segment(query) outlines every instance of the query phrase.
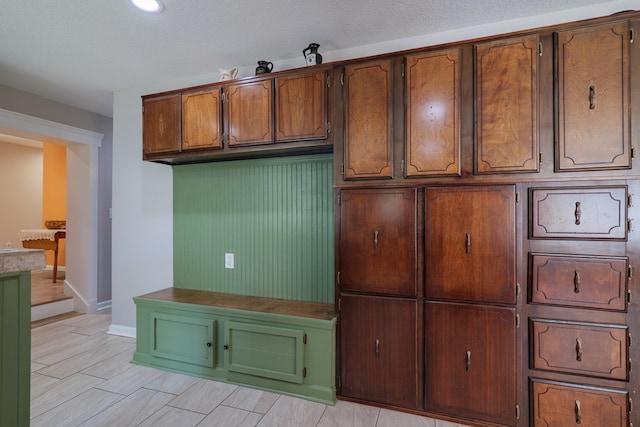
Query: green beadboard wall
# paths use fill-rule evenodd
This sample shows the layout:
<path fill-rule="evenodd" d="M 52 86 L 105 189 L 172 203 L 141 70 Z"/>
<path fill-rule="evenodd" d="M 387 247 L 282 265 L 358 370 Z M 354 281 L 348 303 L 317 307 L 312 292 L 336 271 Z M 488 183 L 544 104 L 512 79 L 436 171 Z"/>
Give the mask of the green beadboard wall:
<path fill-rule="evenodd" d="M 334 302 L 334 281 L 332 155 L 328 154 L 173 166 L 174 196 L 174 287 L 248 295 L 329 303 Z M 235 269 L 225 269 L 225 253 L 234 253 Z"/>

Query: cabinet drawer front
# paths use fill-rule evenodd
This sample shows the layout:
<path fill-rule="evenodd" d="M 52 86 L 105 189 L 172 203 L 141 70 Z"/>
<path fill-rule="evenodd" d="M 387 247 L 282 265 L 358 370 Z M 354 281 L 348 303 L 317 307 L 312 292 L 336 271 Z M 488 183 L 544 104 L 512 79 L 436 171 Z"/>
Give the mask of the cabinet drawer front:
<path fill-rule="evenodd" d="M 611 427 L 628 425 L 628 392 L 620 390 L 579 386 L 563 383 L 547 382 L 532 380 L 532 418 L 534 426 L 540 426 L 551 427 L 555 426 L 562 427 L 580 424 L 584 426 L 606 426 Z"/>
<path fill-rule="evenodd" d="M 174 315 L 154 312 L 150 314 L 152 326 L 149 331 L 151 335 L 151 355 L 167 359 L 210 367 L 215 366 L 216 328 L 216 320 Z"/>
<path fill-rule="evenodd" d="M 227 321 L 225 325 L 225 362 L 227 370 L 299 384 L 303 383 L 303 372 L 304 350 L 303 343 L 304 331 L 295 329 L 273 327 L 255 324 Z"/>
<path fill-rule="evenodd" d="M 607 239 L 625 240 L 627 236 L 627 189 L 624 185 L 617 187 L 567 188 L 539 188 L 531 190 L 531 222 L 530 237 L 535 238 L 588 239 L 594 240 Z"/>
<path fill-rule="evenodd" d="M 628 258 L 567 256 L 556 255 L 531 254 L 531 302 L 538 303 L 622 311 L 626 311 L 627 271 Z"/>
<path fill-rule="evenodd" d="M 555 371 L 620 380 L 626 380 L 628 376 L 628 328 L 624 326 L 580 323 L 535 319 L 531 321 L 532 341 L 532 368 L 551 371 Z"/>

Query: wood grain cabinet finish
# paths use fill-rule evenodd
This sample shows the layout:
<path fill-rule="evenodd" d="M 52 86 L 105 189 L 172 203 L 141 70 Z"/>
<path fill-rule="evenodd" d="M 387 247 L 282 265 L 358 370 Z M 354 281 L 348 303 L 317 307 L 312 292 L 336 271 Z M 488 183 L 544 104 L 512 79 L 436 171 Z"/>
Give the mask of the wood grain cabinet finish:
<path fill-rule="evenodd" d="M 223 133 L 221 107 L 221 89 L 217 87 L 188 92 L 181 93 L 182 109 L 181 120 L 182 142 L 182 150 L 187 151 L 193 149 L 219 149 L 223 148 Z"/>
<path fill-rule="evenodd" d="M 341 372 L 342 394 L 345 396 L 407 408 L 416 408 L 420 406 L 418 399 L 420 382 L 418 372 L 417 301 L 413 299 L 351 295 L 342 294 L 340 302 L 341 308 Z"/>
<path fill-rule="evenodd" d="M 276 131 L 276 142 L 282 142 L 319 139 L 326 139 L 328 134 L 327 101 L 327 74 L 325 70 L 312 73 L 301 73 L 290 76 L 276 77 L 275 82 L 276 115 L 275 119 Z"/>
<path fill-rule="evenodd" d="M 516 302 L 515 201 L 515 187 L 511 185 L 497 185 L 493 186 L 470 186 L 431 188 L 426 188 L 425 205 L 426 229 L 425 248 L 425 266 L 426 274 L 425 297 L 432 298 L 512 304 Z"/>
<path fill-rule="evenodd" d="M 536 380 L 531 382 L 532 405 L 532 425 L 536 427 L 562 427 L 579 425 L 587 426 L 625 427 L 629 425 L 629 396 L 626 391 L 606 388 L 592 387 L 548 381 Z"/>
<path fill-rule="evenodd" d="M 405 143 L 405 177 L 455 176 L 460 174 L 460 68 L 461 54 L 459 49 L 444 50 L 414 55 L 405 57 L 405 100 L 406 104 L 405 119 L 406 138 Z"/>
<path fill-rule="evenodd" d="M 408 296 L 416 296 L 417 291 L 416 276 L 417 236 L 417 190 L 413 188 L 390 188 L 386 189 L 345 189 L 340 192 L 340 220 L 339 249 L 340 253 L 339 284 L 340 290 Z"/>
<path fill-rule="evenodd" d="M 393 85 L 392 64 L 391 58 L 382 60 L 346 66 L 344 70 L 343 84 L 344 110 L 344 152 L 343 167 L 345 180 L 364 179 L 381 179 L 393 177 L 393 98 L 392 89 Z"/>
<path fill-rule="evenodd" d="M 628 22 L 624 21 L 557 32 L 555 36 L 556 65 L 557 141 L 556 169 L 560 171 L 610 169 L 622 169 L 631 167 L 629 109 L 629 49 L 630 31 Z"/>
<path fill-rule="evenodd" d="M 532 367 L 536 369 L 621 380 L 628 380 L 628 327 L 616 325 L 607 325 L 539 319 L 531 319 Z"/>
<path fill-rule="evenodd" d="M 628 257 L 606 257 L 548 254 L 530 254 L 531 276 L 531 302 L 535 303 L 617 311 L 627 311 L 627 295 Z"/>
<path fill-rule="evenodd" d="M 148 155 L 159 154 L 171 154 L 180 152 L 181 148 L 181 143 L 180 122 L 181 124 L 180 94 L 171 94 L 171 95 L 143 98 L 143 157 L 146 159 Z"/>
<path fill-rule="evenodd" d="M 598 187 L 537 188 L 532 189 L 530 196 L 531 205 L 530 209 L 531 217 L 530 237 L 537 238 L 608 240 L 624 240 L 627 236 L 627 205 L 628 201 L 627 190 L 625 186 L 604 186 Z"/>
<path fill-rule="evenodd" d="M 228 146 L 232 147 L 250 145 L 270 144 L 274 142 L 274 126 L 273 121 L 274 113 L 274 83 L 272 78 L 255 82 L 232 84 L 225 88 L 225 110 L 227 118 Z"/>
<path fill-rule="evenodd" d="M 510 172 L 537 172 L 539 168 L 538 105 L 538 68 L 539 48 L 537 35 L 488 42 L 475 45 L 476 91 L 476 172 L 480 174 Z"/>
<path fill-rule="evenodd" d="M 516 317 L 515 308 L 486 306 L 474 304 L 456 304 L 440 302 L 425 302 L 425 410 L 438 413 L 503 425 L 516 425 Z"/>

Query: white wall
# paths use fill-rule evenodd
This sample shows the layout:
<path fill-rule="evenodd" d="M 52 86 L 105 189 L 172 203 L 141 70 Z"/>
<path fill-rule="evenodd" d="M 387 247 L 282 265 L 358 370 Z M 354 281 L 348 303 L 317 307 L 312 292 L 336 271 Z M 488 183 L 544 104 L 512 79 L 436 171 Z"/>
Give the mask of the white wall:
<path fill-rule="evenodd" d="M 21 248 L 21 243 L 18 234 L 21 229 L 38 229 L 42 227 L 42 218 L 43 168 L 43 152 L 41 148 L 19 145 L 0 141 L 0 247 L 4 247 L 9 242 L 12 247 Z"/>
<path fill-rule="evenodd" d="M 208 75 L 187 77 L 167 81 L 150 83 L 144 86 L 118 91 L 114 94 L 113 176 L 113 215 L 112 290 L 113 312 L 111 332 L 129 335 L 135 334 L 135 307 L 132 297 L 172 286 L 173 267 L 172 246 L 172 167 L 142 161 L 142 128 L 141 95 L 149 94 L 218 81 L 218 73 Z M 638 8 L 637 0 L 619 0 L 600 5 L 522 19 L 387 42 L 334 52 L 322 52 L 325 62 L 361 57 L 504 33 L 606 15 L 624 10 Z M 279 70 L 301 66 L 299 58 L 275 63 L 275 69 Z M 252 75 L 254 66 L 240 67 L 238 77 Z M 216 64 L 212 64 L 212 70 L 218 70 Z"/>

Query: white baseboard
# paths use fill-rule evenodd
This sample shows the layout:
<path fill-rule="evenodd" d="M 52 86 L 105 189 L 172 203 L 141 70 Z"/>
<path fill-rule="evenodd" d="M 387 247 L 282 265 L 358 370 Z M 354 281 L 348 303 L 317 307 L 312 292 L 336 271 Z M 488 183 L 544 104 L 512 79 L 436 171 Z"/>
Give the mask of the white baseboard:
<path fill-rule="evenodd" d="M 130 327 L 112 324 L 107 332 L 108 334 L 115 335 L 123 336 L 132 338 L 136 338 L 136 328 L 134 327 Z"/>

